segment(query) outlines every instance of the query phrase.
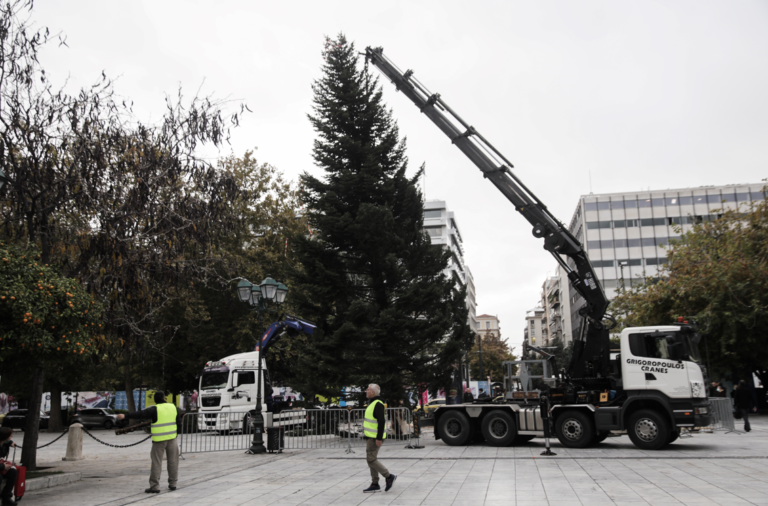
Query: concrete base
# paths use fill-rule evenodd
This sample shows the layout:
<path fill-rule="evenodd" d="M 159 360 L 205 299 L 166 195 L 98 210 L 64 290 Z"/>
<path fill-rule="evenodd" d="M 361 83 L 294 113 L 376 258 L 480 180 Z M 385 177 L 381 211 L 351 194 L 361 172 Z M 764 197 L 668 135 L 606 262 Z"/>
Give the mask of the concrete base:
<path fill-rule="evenodd" d="M 27 480 L 25 490 L 28 492 L 76 482 L 81 480 L 81 472 L 73 472 L 71 473 L 67 473 L 55 474 Z"/>

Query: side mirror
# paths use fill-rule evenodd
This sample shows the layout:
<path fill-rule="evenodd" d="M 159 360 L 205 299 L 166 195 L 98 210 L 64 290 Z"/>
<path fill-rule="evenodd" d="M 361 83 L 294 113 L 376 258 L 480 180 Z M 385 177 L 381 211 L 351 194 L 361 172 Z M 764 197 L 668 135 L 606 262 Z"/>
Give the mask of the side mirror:
<path fill-rule="evenodd" d="M 668 352 L 670 357 L 670 359 L 680 361 L 683 359 L 682 347 L 682 343 L 673 343 L 667 345 Z"/>

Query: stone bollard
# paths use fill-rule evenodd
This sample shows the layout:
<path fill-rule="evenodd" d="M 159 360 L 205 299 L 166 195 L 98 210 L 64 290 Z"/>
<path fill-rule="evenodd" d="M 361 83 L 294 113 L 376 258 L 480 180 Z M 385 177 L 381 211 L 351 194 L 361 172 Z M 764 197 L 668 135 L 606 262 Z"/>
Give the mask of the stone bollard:
<path fill-rule="evenodd" d="M 83 435 L 82 424 L 78 423 L 70 425 L 68 435 L 66 455 L 62 460 L 67 461 L 75 461 L 84 459 L 82 452 Z"/>

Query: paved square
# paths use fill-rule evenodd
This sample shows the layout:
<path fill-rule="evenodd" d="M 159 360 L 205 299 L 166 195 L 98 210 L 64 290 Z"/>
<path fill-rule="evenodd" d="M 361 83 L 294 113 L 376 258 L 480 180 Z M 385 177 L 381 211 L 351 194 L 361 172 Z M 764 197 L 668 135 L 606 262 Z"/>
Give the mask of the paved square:
<path fill-rule="evenodd" d="M 700 434 L 678 440 L 667 449 L 655 452 L 637 450 L 626 437 L 610 438 L 595 448 L 568 451 L 555 440 L 551 446 L 557 457 L 540 457 L 544 445 L 539 439 L 521 447 L 494 448 L 480 445 L 449 447 L 425 434 L 420 450 L 405 449 L 402 442 L 393 441 L 380 450 L 381 461 L 399 477 L 390 493 L 362 494 L 370 479 L 363 447 L 348 455 L 343 449 L 291 450 L 279 455 L 250 456 L 238 451 L 187 454 L 181 463 L 179 488 L 172 493 L 162 481 L 163 494 L 143 494 L 149 483 L 149 441 L 128 449 L 116 449 L 101 445 L 85 435 L 83 452 L 87 459 L 77 462 L 61 462 L 66 446 L 63 440 L 39 451 L 40 466 L 52 466 L 57 470 L 83 472 L 82 482 L 28 493 L 21 504 L 34 505 L 278 505 L 475 505 L 536 506 L 669 505 L 712 506 L 768 505 L 768 417 L 754 416 L 752 432 L 737 434 Z M 99 438 L 116 445 L 143 440 L 145 434 L 114 435 L 108 431 L 94 431 Z M 41 445 L 55 436 L 42 433 Z M 164 469 L 162 480 L 168 479 Z"/>

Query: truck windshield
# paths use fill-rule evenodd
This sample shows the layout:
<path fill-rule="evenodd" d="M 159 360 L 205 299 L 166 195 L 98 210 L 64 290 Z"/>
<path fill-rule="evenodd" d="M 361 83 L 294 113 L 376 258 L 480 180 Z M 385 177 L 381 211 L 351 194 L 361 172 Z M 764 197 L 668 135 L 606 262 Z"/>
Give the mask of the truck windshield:
<path fill-rule="evenodd" d="M 201 390 L 209 389 L 226 388 L 229 376 L 229 372 L 204 372 L 202 376 L 201 383 Z"/>
<path fill-rule="evenodd" d="M 698 344 L 693 341 L 690 334 L 683 334 L 683 340 L 687 351 L 688 357 L 692 362 L 701 363 L 701 358 L 698 346 Z"/>

